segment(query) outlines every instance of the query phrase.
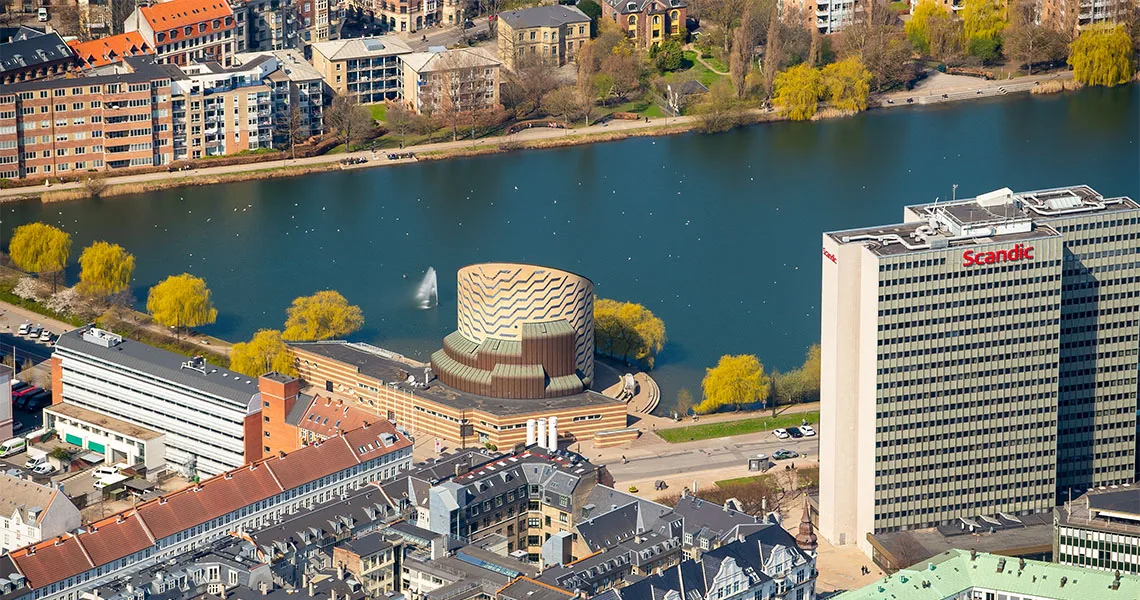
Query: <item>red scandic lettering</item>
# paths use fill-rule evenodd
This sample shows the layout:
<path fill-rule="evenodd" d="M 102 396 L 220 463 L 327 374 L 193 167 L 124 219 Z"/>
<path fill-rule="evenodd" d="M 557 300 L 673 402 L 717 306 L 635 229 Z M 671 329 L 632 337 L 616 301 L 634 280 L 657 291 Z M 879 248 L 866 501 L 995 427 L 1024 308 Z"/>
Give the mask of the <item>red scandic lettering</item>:
<path fill-rule="evenodd" d="M 831 253 L 825 248 L 823 248 L 822 252 L 825 257 L 835 264 L 837 264 L 837 257 Z"/>
<path fill-rule="evenodd" d="M 963 252 L 963 266 L 966 267 L 1004 262 L 1026 260 L 1030 260 L 1034 259 L 1033 252 L 1035 247 L 1021 244 L 1016 244 L 1014 247 L 1007 250 L 999 250 L 995 252 L 976 252 L 972 250 L 967 250 Z"/>

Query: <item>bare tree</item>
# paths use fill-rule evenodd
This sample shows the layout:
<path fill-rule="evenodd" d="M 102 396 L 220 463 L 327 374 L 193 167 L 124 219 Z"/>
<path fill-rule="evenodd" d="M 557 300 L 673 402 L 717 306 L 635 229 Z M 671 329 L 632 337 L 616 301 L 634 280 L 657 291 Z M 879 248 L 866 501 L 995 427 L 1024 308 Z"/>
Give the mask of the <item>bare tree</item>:
<path fill-rule="evenodd" d="M 408 108 L 401 102 L 392 106 L 387 110 L 386 117 L 386 122 L 391 129 L 400 136 L 402 148 L 406 143 L 406 134 L 415 129 L 417 116 L 413 111 Z"/>
<path fill-rule="evenodd" d="M 782 62 L 784 50 L 779 16 L 777 11 L 772 11 L 767 31 L 763 68 L 764 93 L 770 99 L 774 93 L 774 81 Z"/>
<path fill-rule="evenodd" d="M 1063 34 L 1051 30 L 1036 23 L 1036 7 L 1032 0 L 1024 0 L 1011 7 L 1011 22 L 1003 38 L 1004 52 L 1018 64 L 1025 65 L 1029 74 L 1033 74 L 1033 68 L 1036 63 L 1055 61 L 1065 56 L 1065 40 Z"/>
<path fill-rule="evenodd" d="M 124 26 L 126 21 L 132 14 L 136 6 L 135 0 L 110 0 L 111 27 L 114 34 L 119 34 L 124 33 Z"/>
<path fill-rule="evenodd" d="M 56 24 L 55 29 L 62 37 L 75 36 L 85 41 L 89 36 L 83 30 L 86 28 L 81 27 L 80 13 L 77 5 L 68 5 L 64 6 L 53 6 L 52 10 Z"/>
<path fill-rule="evenodd" d="M 304 141 L 305 135 L 302 118 L 299 108 L 294 104 L 287 113 L 282 115 L 278 115 L 277 120 L 276 127 L 279 134 L 284 137 L 286 147 L 290 150 L 292 158 L 296 159 L 295 147 L 299 143 Z"/>
<path fill-rule="evenodd" d="M 696 0 L 693 4 L 695 11 L 701 19 L 709 21 L 719 29 L 723 39 L 724 51 L 726 55 L 730 50 L 730 44 L 734 37 L 734 31 L 751 0 Z"/>
<path fill-rule="evenodd" d="M 844 29 L 839 39 L 838 50 L 842 57 L 856 56 L 872 75 L 872 88 L 879 91 L 907 82 L 915 76 L 916 68 L 912 59 L 913 49 L 903 30 L 898 15 L 875 0 L 861 0 L 863 10 L 855 12 L 859 19 Z"/>
<path fill-rule="evenodd" d="M 346 147 L 346 152 L 350 152 L 353 143 L 362 139 L 373 128 L 374 124 L 369 109 L 360 105 L 355 97 L 344 95 L 335 96 L 331 104 L 324 110 L 324 123 L 329 130 L 337 133 L 339 138 L 343 140 Z"/>

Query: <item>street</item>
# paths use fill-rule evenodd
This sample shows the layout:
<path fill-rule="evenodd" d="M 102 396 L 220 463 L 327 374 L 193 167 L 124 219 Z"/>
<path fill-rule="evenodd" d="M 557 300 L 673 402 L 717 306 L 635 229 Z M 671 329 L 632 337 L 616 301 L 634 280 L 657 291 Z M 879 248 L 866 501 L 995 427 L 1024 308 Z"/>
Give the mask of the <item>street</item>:
<path fill-rule="evenodd" d="M 782 440 L 775 438 L 769 431 L 745 436 L 679 444 L 668 443 L 639 445 L 623 451 L 628 461 L 624 464 L 619 460 L 604 461 L 618 485 L 627 481 L 678 476 L 691 474 L 695 476 L 702 472 L 737 468 L 741 475 L 747 475 L 747 459 L 762 453 L 769 455 L 782 448 L 796 451 L 808 460 L 815 461 L 818 453 L 818 437 Z M 776 468 L 801 459 L 793 459 L 789 461 L 775 461 Z"/>
<path fill-rule="evenodd" d="M 488 32 L 488 17 L 479 17 L 473 20 L 475 26 L 465 31 L 458 27 L 438 27 L 422 30 L 414 34 L 398 33 L 414 51 L 426 51 L 429 47 L 436 46 L 450 47 L 458 43 L 465 33 L 471 39 L 479 34 Z"/>

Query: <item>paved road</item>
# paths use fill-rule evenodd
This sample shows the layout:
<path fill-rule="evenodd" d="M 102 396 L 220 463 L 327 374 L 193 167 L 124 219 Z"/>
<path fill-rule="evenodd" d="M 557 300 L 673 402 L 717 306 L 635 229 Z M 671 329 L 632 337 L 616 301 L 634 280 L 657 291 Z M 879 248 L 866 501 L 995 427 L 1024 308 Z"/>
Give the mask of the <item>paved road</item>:
<path fill-rule="evenodd" d="M 423 30 L 414 34 L 399 34 L 414 51 L 425 51 L 432 46 L 438 46 L 451 47 L 458 43 L 464 35 L 472 38 L 479 34 L 488 32 L 488 17 L 480 17 L 473 20 L 475 26 L 464 31 L 457 27 L 434 28 Z"/>
<path fill-rule="evenodd" d="M 615 480 L 621 481 L 674 475 L 685 472 L 695 473 L 731 467 L 747 467 L 747 459 L 761 453 L 770 455 L 777 450 L 783 448 L 796 451 L 813 459 L 818 456 L 818 437 L 795 440 L 780 440 L 767 433 L 760 437 L 752 435 L 724 440 L 712 440 L 716 445 L 697 442 L 685 444 L 654 445 L 655 453 L 635 453 L 632 448 L 626 455 L 629 461 L 624 465 L 619 460 L 606 463 Z"/>

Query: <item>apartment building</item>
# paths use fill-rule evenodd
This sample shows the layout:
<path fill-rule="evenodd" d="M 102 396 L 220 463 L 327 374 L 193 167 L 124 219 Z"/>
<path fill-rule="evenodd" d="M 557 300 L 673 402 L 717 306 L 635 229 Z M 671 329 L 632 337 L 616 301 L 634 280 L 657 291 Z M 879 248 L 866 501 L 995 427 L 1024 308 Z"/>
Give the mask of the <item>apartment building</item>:
<path fill-rule="evenodd" d="M 210 156 L 222 156 L 239 152 L 272 148 L 275 129 L 272 91 L 263 78 L 275 69 L 275 62 L 271 56 L 263 55 L 237 66 L 224 67 L 217 63 L 197 63 L 183 68 L 187 78 L 172 85 L 174 124 L 174 150 L 175 160 L 197 159 Z"/>
<path fill-rule="evenodd" d="M 390 32 L 406 32 L 415 33 L 425 28 L 434 26 L 444 23 L 444 10 L 445 0 L 366 0 L 357 5 L 363 10 L 374 13 L 381 24 L 385 25 Z"/>
<path fill-rule="evenodd" d="M 520 10 L 503 12 L 498 15 L 498 55 L 509 70 L 515 70 L 521 62 L 532 60 L 559 66 L 567 64 L 590 38 L 591 19 L 576 7 L 556 4 L 549 6 L 542 6 Z"/>
<path fill-rule="evenodd" d="M 274 135 L 274 146 L 280 148 L 289 147 L 289 131 L 292 125 L 292 114 L 295 108 L 298 117 L 296 137 L 302 140 L 323 133 L 324 83 L 321 74 L 307 61 L 298 50 L 276 50 L 270 53 L 276 60 L 277 70 L 269 73 L 262 81 L 272 90 L 272 102 L 274 113 L 274 121 L 279 124 Z M 252 55 L 240 54 L 235 57 L 243 63 L 253 59 Z"/>
<path fill-rule="evenodd" d="M 87 171 L 170 164 L 173 159 L 171 108 L 171 85 L 183 77 L 179 69 L 166 65 L 157 65 L 148 57 L 126 57 L 122 63 L 94 70 L 79 78 L 32 81 L 5 86 L 0 94 L 0 178 L 68 176 Z"/>
<path fill-rule="evenodd" d="M 80 526 L 82 521 L 79 511 L 58 487 L 51 485 L 42 485 L 31 480 L 0 473 L 0 554 L 64 534 Z"/>
<path fill-rule="evenodd" d="M 282 50 L 292 47 L 297 42 L 298 4 L 291 0 L 230 0 L 230 7 L 234 15 L 235 24 L 234 33 L 234 52 L 246 52 Z"/>
<path fill-rule="evenodd" d="M 73 52 L 58 33 L 44 33 L 35 29 L 24 27 L 10 40 L 0 44 L 0 83 L 7 85 L 37 80 L 64 74 L 72 70 L 75 64 Z"/>
<path fill-rule="evenodd" d="M 335 4 L 331 8 L 328 0 L 294 0 L 298 21 L 297 26 L 300 40 L 307 46 L 321 42 L 326 42 L 330 40 L 330 30 L 332 18 L 331 11 Z"/>
<path fill-rule="evenodd" d="M 399 56 L 413 52 L 408 45 L 394 36 L 381 36 L 314 43 L 312 47 L 312 64 L 335 95 L 346 95 L 363 105 L 402 98 L 404 81 Z"/>
<path fill-rule="evenodd" d="M 126 57 L 154 55 L 154 48 L 136 31 L 95 39 L 86 42 L 72 41 L 68 43 L 75 54 L 79 69 L 88 69 L 105 66 L 121 62 Z"/>
<path fill-rule="evenodd" d="M 1132 482 L 1136 467 L 1137 338 L 1140 262 L 1140 205 L 1128 198 L 1106 198 L 1085 185 L 1021 193 L 1003 189 L 970 199 L 906 208 L 902 224 L 827 233 L 823 235 L 821 440 L 820 531 L 835 544 L 855 543 L 872 556 L 872 535 L 950 524 L 957 520 L 1047 513 L 1070 492 Z"/>
<path fill-rule="evenodd" d="M 216 62 L 229 67 L 233 53 L 237 50 L 236 34 L 236 24 L 233 12 L 226 0 L 169 0 L 171 1 L 137 7 L 124 22 L 124 30 L 128 32 L 137 31 L 156 51 L 160 63 L 186 66 L 198 62 Z"/>
<path fill-rule="evenodd" d="M 362 585 L 365 592 L 373 597 L 402 590 L 402 577 L 404 557 L 404 542 L 402 538 L 377 532 L 372 532 L 334 547 L 332 553 L 334 566 L 352 574 Z"/>
<path fill-rule="evenodd" d="M 765 524 L 757 529 L 703 555 L 696 560 L 687 560 L 649 577 L 641 578 L 627 586 L 611 590 L 595 596 L 593 600 L 650 600 L 658 598 L 683 598 L 695 600 L 815 600 L 816 562 L 815 548 L 803 546 L 777 524 Z"/>
<path fill-rule="evenodd" d="M 375 481 L 390 478 L 411 465 L 412 443 L 389 423 L 379 422 L 348 432 L 322 443 L 262 459 L 142 503 L 68 533 L 40 543 L 23 547 L 0 557 L 0 581 L 5 581 L 4 600 L 74 600 L 82 592 L 118 582 L 136 573 L 161 564 L 172 566 L 178 557 L 216 542 L 234 540 L 234 532 L 262 531 L 287 521 L 299 512 L 305 517 L 313 507 L 344 496 L 355 495 Z M 274 545 L 267 548 L 272 556 Z"/>
<path fill-rule="evenodd" d="M 798 7 L 807 27 L 814 27 L 822 34 L 828 34 L 837 33 L 854 22 L 858 15 L 863 9 L 856 0 L 781 0 L 781 10 Z"/>
<path fill-rule="evenodd" d="M 1040 23 L 1063 33 L 1074 34 L 1082 27 L 1092 24 L 1118 21 L 1136 6 L 1131 0 L 1040 0 L 1038 7 Z"/>
<path fill-rule="evenodd" d="M 1061 564 L 1125 574 L 1134 577 L 1140 574 L 1140 488 L 1114 486 L 1092 489 L 1054 509 L 1053 561 Z"/>
<path fill-rule="evenodd" d="M 682 0 L 604 0 L 601 4 L 603 10 L 602 17 L 617 23 L 620 29 L 626 33 L 627 37 L 636 47 L 647 50 L 672 36 L 683 36 L 686 32 L 687 4 Z"/>
<path fill-rule="evenodd" d="M 435 52 L 416 52 L 399 56 L 404 78 L 403 99 L 416 113 L 445 111 L 468 112 L 498 108 L 499 104 L 500 74 L 501 63 L 484 50 L 476 48 L 462 48 Z"/>

